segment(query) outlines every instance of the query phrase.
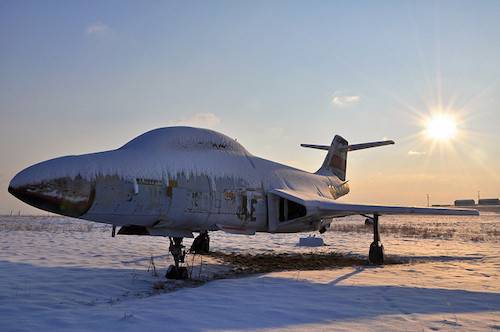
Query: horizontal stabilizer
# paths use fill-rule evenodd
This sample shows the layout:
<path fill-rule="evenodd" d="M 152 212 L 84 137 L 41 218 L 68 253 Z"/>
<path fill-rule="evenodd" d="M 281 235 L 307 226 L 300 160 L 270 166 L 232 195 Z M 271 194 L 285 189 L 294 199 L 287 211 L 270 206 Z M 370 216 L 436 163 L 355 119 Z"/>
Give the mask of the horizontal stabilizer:
<path fill-rule="evenodd" d="M 348 151 L 352 151 L 370 148 L 382 146 L 395 144 L 396 143 L 392 140 L 383 140 L 385 141 L 381 141 L 373 142 L 363 143 L 351 145 L 348 146 Z"/>
<path fill-rule="evenodd" d="M 396 143 L 392 140 L 386 140 L 382 141 L 372 142 L 349 145 L 348 146 L 348 151 L 352 151 L 370 148 L 388 145 L 394 144 Z M 324 150 L 329 150 L 330 146 L 328 145 L 303 144 L 299 145 L 302 147 Z"/>

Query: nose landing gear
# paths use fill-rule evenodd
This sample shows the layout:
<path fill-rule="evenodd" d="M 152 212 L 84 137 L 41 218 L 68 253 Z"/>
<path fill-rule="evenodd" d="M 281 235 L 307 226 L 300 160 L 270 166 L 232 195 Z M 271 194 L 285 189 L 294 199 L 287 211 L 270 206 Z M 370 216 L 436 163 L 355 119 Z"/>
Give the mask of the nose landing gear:
<path fill-rule="evenodd" d="M 375 214 L 374 213 L 373 218 L 367 217 L 372 220 L 373 230 L 373 241 L 370 246 L 369 253 L 369 263 L 376 265 L 383 265 L 384 261 L 384 248 L 380 240 L 379 228 L 378 219 L 379 215 Z"/>
<path fill-rule="evenodd" d="M 171 279 L 184 280 L 189 278 L 189 274 L 186 266 L 180 266 L 181 263 L 184 263 L 186 254 L 185 246 L 182 243 L 184 238 L 180 237 L 169 237 L 170 242 L 169 251 L 172 255 L 174 259 L 174 265 L 170 265 L 166 273 L 166 278 Z M 190 250 L 192 253 L 199 254 L 205 254 L 209 253 L 209 241 L 208 231 L 202 231 L 194 240 Z"/>
<path fill-rule="evenodd" d="M 184 249 L 186 247 L 182 244 L 183 238 L 181 237 L 169 237 L 170 242 L 169 251 L 173 255 L 175 265 L 170 265 L 166 273 L 166 279 L 174 279 L 181 280 L 188 279 L 188 269 L 184 266 L 180 266 L 180 263 L 184 263 L 186 253 Z"/>

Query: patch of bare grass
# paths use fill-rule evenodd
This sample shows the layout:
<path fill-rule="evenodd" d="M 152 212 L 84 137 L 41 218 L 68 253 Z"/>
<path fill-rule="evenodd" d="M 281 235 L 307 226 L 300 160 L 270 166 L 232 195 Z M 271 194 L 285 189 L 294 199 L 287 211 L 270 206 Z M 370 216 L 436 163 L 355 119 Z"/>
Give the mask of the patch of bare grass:
<path fill-rule="evenodd" d="M 4 217 L 0 218 L 0 232 L 15 231 L 38 232 L 64 233 L 67 232 L 90 232 L 102 229 L 103 230 L 109 231 L 109 225 L 98 224 L 86 221 L 69 218 L 61 217 L 29 216 L 15 216 L 11 217 Z"/>
<path fill-rule="evenodd" d="M 438 223 L 412 224 L 386 224 L 380 223 L 380 233 L 383 235 L 390 235 L 398 237 L 402 237 L 426 239 L 442 239 L 447 240 L 456 238 L 475 242 L 494 241 L 500 240 L 500 230 L 496 229 L 493 224 L 460 224 Z M 340 223 L 333 223 L 329 231 L 338 232 L 367 233 L 373 233 L 372 226 L 361 223 L 348 223 L 344 224 Z"/>

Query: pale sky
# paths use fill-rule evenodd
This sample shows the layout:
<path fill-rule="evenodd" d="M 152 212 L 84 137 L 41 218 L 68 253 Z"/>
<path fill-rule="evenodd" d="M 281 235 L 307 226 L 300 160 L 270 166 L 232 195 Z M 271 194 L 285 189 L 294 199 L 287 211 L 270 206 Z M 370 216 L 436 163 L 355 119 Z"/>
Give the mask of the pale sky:
<path fill-rule="evenodd" d="M 21 210 L 23 214 L 37 212 L 6 193 L 8 183 L 17 172 L 33 163 L 63 155 L 87 153 L 116 148 L 147 130 L 170 125 L 187 124 L 215 129 L 237 139 L 253 154 L 310 171 L 320 168 L 325 152 L 299 148 L 300 143 L 330 144 L 334 134 L 342 134 L 351 144 L 386 138 L 396 140 L 397 145 L 349 153 L 347 174 L 352 192 L 343 201 L 369 203 L 425 205 L 427 193 L 434 204 L 450 202 L 457 198 L 476 198 L 479 189 L 482 197 L 500 197 L 500 1 L 200 1 L 1 1 L 0 10 L 0 213 Z M 450 113 L 458 122 L 454 139 L 437 142 L 423 134 L 425 120 L 433 111 Z"/>

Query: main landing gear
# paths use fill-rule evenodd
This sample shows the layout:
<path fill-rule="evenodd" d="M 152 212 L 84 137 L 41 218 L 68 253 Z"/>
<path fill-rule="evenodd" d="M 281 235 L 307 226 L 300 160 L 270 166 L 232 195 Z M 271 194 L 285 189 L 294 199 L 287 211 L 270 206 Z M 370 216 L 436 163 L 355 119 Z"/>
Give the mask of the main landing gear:
<path fill-rule="evenodd" d="M 191 246 L 190 251 L 195 254 L 201 254 L 201 255 L 210 253 L 209 252 L 209 245 L 210 241 L 208 233 L 208 231 L 202 231 L 194 240 Z"/>
<path fill-rule="evenodd" d="M 180 266 L 180 263 L 184 263 L 186 253 L 184 249 L 186 247 L 182 244 L 183 238 L 181 237 L 169 237 L 170 242 L 169 251 L 173 255 L 175 265 L 170 265 L 166 273 L 166 279 L 176 279 L 181 280 L 188 279 L 188 269 L 184 266 Z"/>
<path fill-rule="evenodd" d="M 375 214 L 374 213 L 373 218 L 367 217 L 373 221 L 373 241 L 370 246 L 369 253 L 369 263 L 376 265 L 382 265 L 384 262 L 384 249 L 382 244 L 380 240 L 379 228 L 378 219 L 379 215 Z"/>

